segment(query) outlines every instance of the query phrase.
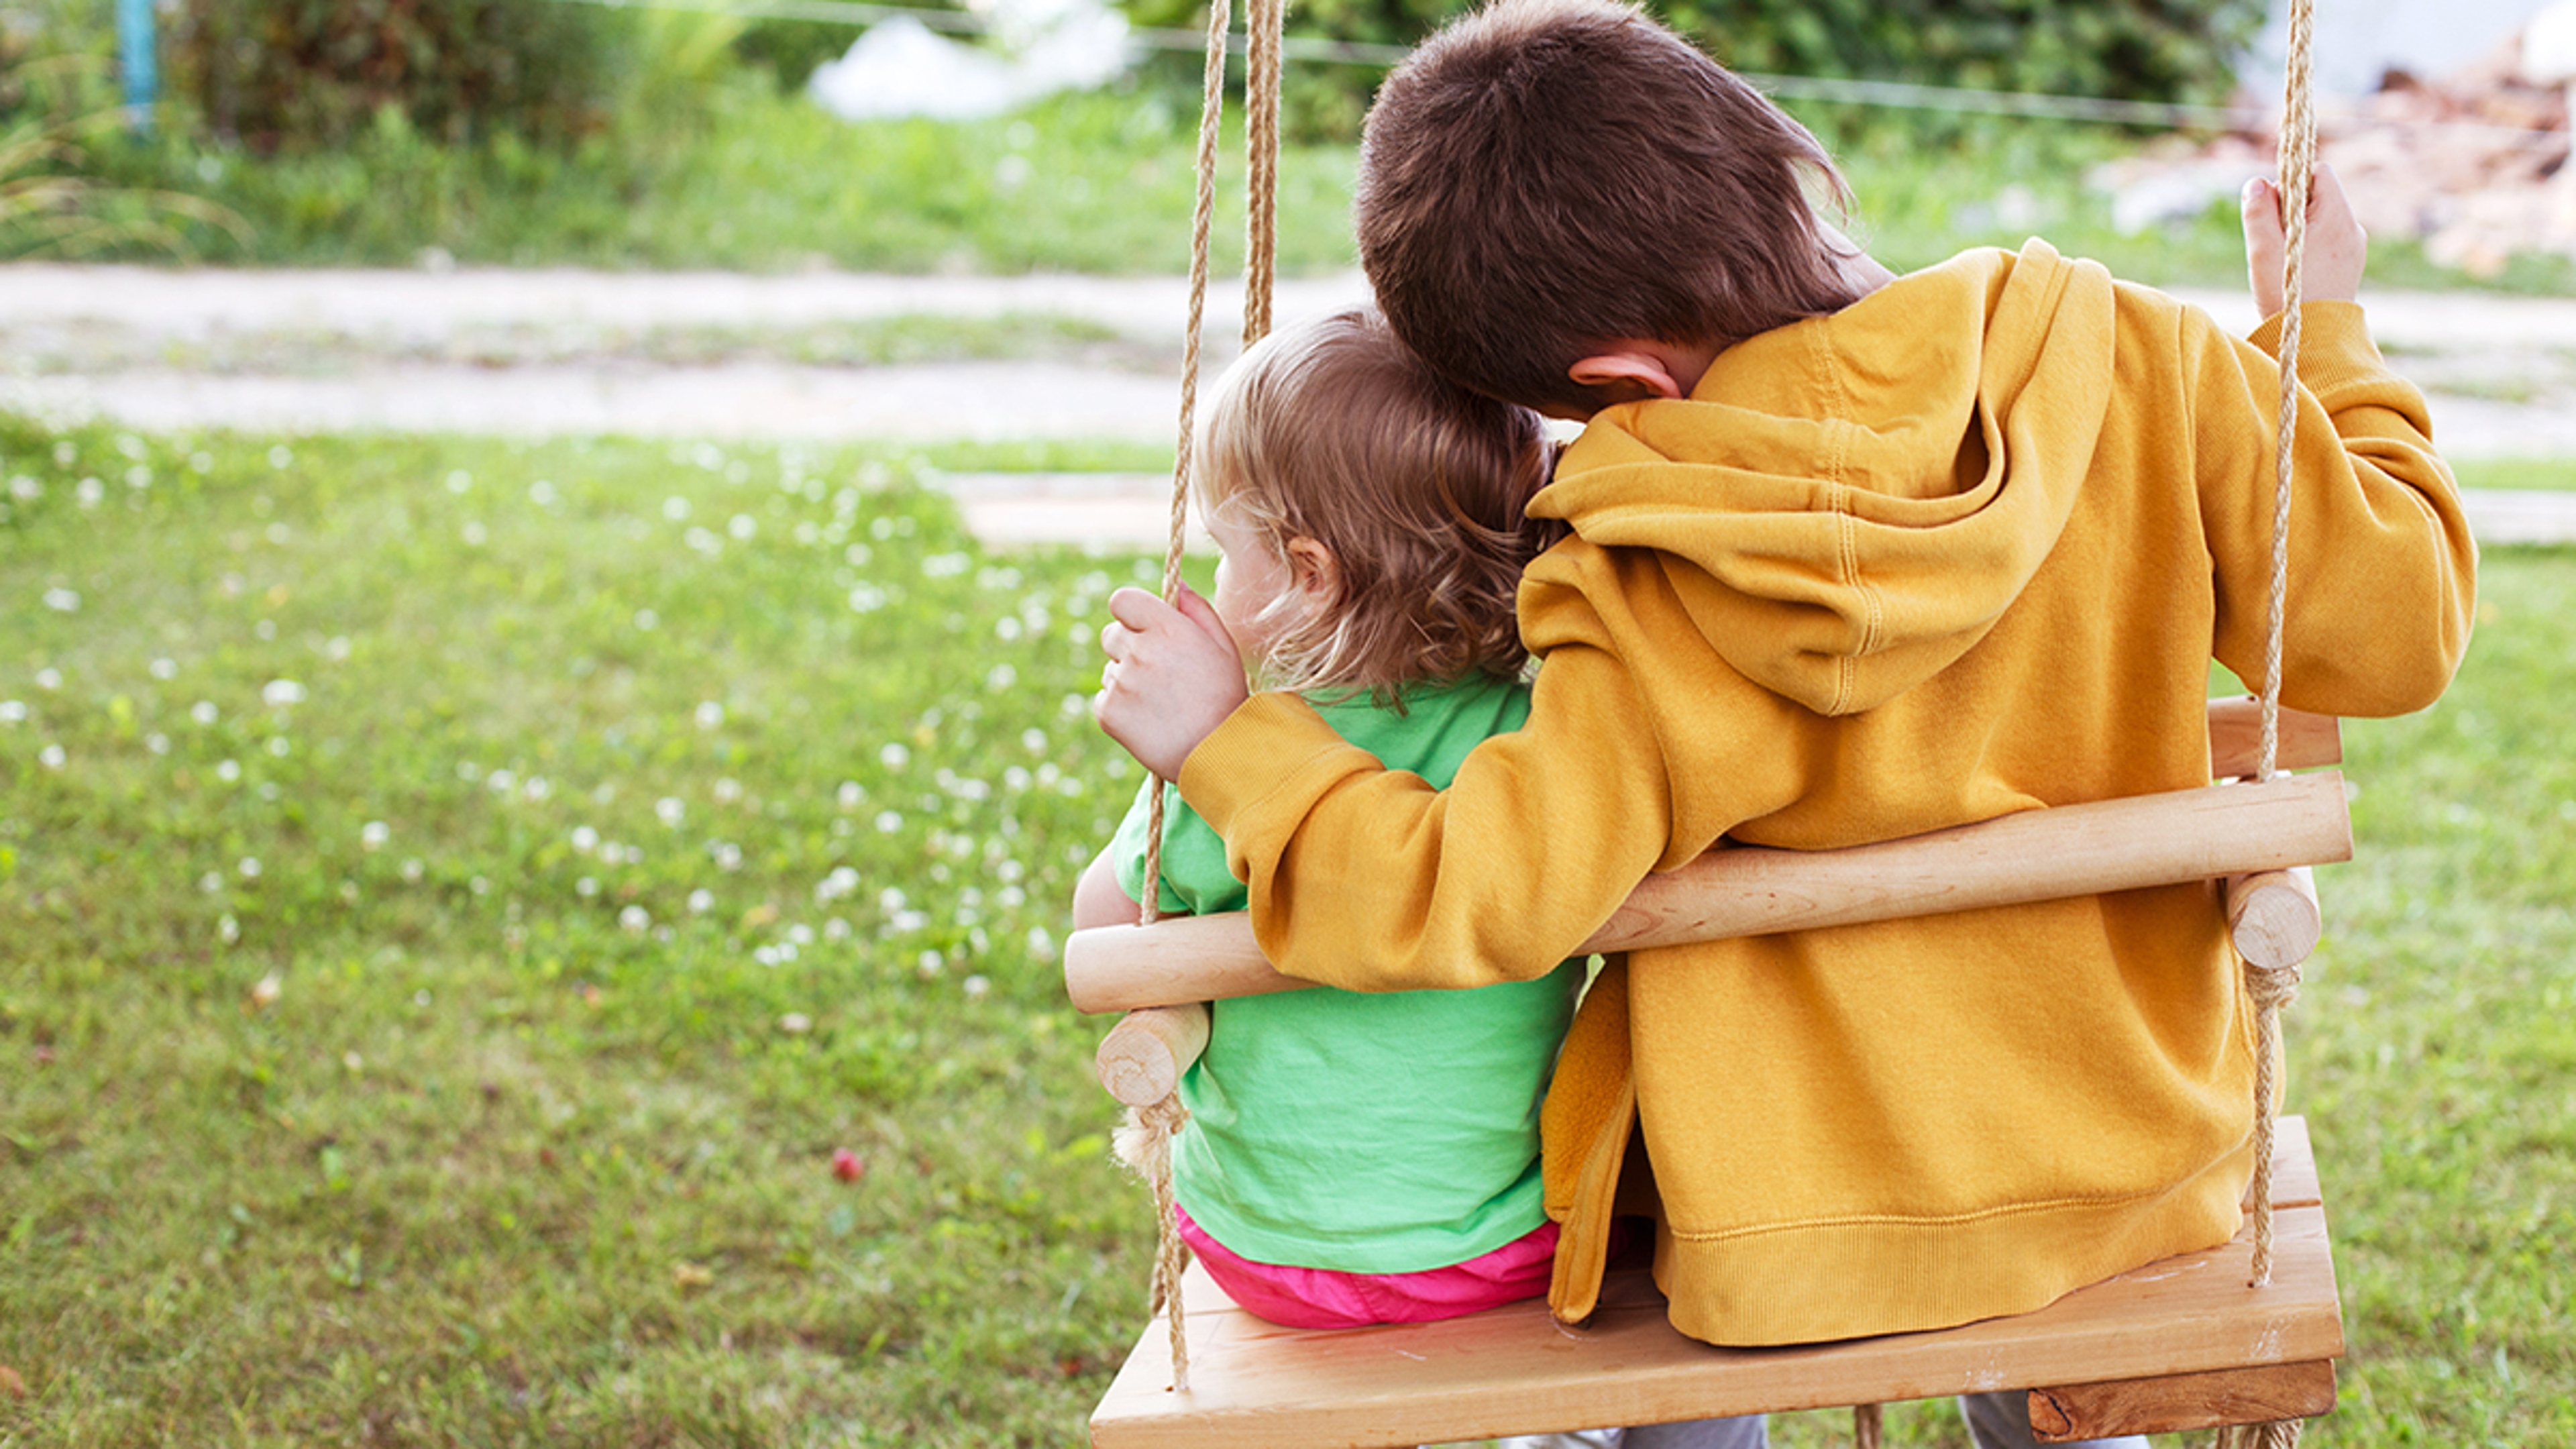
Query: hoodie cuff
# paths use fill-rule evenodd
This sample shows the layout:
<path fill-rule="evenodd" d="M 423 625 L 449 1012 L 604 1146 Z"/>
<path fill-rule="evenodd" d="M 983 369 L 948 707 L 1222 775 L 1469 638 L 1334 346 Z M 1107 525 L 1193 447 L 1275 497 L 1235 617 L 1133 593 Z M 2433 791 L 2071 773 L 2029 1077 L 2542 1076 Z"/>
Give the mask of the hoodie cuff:
<path fill-rule="evenodd" d="M 1306 790 L 1318 794 L 1323 784 L 1351 772 L 1353 752 L 1369 763 L 1374 759 L 1350 745 L 1304 700 L 1290 693 L 1266 692 L 1252 696 L 1194 749 L 1185 761 L 1177 782 L 1187 803 L 1231 845 L 1239 821 L 1247 811 L 1282 792 L 1296 790 L 1307 775 L 1319 777 Z"/>
<path fill-rule="evenodd" d="M 2388 367 L 2368 332 L 2364 309 L 2354 301 L 2303 302 L 2300 310 L 2301 344 L 2297 367 L 2300 378 L 2312 393 L 2325 394 L 2338 386 L 2386 374 Z M 2261 324 L 2247 340 L 2277 361 L 2286 314 L 2276 313 Z"/>

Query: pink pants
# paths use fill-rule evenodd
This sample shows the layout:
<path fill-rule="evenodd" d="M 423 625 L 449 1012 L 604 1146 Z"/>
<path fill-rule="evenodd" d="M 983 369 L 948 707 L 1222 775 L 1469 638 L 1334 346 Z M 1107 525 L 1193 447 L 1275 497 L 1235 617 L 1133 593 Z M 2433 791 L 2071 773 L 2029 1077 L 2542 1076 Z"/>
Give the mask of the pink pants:
<path fill-rule="evenodd" d="M 1258 1263 L 1240 1257 L 1212 1238 L 1177 1204 L 1174 1211 L 1179 1232 L 1213 1278 L 1238 1305 L 1272 1322 L 1295 1328 L 1334 1329 L 1437 1320 L 1464 1315 L 1548 1292 L 1558 1228 L 1552 1221 L 1497 1249 L 1457 1265 L 1406 1273 L 1370 1274 Z"/>

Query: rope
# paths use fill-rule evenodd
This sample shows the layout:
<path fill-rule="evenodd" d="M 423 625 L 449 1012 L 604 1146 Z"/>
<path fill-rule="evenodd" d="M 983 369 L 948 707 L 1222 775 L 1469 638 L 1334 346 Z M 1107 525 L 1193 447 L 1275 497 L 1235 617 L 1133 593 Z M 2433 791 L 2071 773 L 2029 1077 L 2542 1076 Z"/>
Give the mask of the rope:
<path fill-rule="evenodd" d="M 1198 140 L 1190 280 L 1169 531 L 1161 593 L 1169 600 L 1180 586 L 1194 440 L 1196 399 L 1213 214 L 1216 160 L 1223 107 L 1223 82 L 1231 9 L 1230 0 L 1212 0 L 1208 14 L 1202 114 Z M 1166 1315 L 1175 1392 L 1188 1390 L 1188 1351 L 1180 1280 L 1187 1252 L 1178 1235 L 1170 1165 L 1170 1141 L 1188 1120 L 1176 1092 L 1150 1107 L 1130 1110 L 1129 1123 L 1136 1151 L 1129 1159 L 1150 1185 L 1157 1222 L 1157 1249 L 1148 1310 Z M 1158 920 L 1167 793 L 1158 779 L 1151 793 L 1139 924 L 1152 925 Z"/>
<path fill-rule="evenodd" d="M 1853 1408 L 1855 1449 L 1881 1449 L 1883 1433 L 1883 1407 L 1876 1404 L 1864 1404 Z"/>
<path fill-rule="evenodd" d="M 1248 153 L 1246 283 L 1243 342 L 1248 347 L 1271 331 L 1277 232 L 1277 177 L 1285 0 L 1246 0 L 1249 31 L 1246 74 L 1247 138 Z"/>
<path fill-rule="evenodd" d="M 2297 370 L 2306 217 L 2316 146 L 2312 77 L 2313 0 L 2291 0 L 2279 188 L 2286 237 L 2272 531 L 2273 548 L 2261 712 L 2261 735 L 2257 780 L 2268 781 L 2276 773 L 2288 576 L 2288 542 L 2299 397 Z M 2255 1166 L 2253 1183 L 2255 1240 L 2250 1281 L 2256 1288 L 2271 1282 L 2275 1241 L 2271 1188 L 2280 1038 L 2279 1012 L 2296 991 L 2296 969 L 2263 970 L 2247 964 L 2247 986 L 2256 1010 L 2257 1037 Z"/>

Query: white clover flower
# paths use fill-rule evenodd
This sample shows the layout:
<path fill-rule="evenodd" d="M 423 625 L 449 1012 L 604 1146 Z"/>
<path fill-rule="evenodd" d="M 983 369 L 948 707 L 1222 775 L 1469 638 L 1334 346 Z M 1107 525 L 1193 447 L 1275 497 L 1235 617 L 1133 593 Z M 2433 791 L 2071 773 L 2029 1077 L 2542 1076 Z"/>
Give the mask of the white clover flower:
<path fill-rule="evenodd" d="M 779 1030 L 790 1035 L 804 1035 L 812 1030 L 812 1020 L 807 1014 L 800 1012 L 789 1012 L 782 1015 L 778 1021 Z"/>
<path fill-rule="evenodd" d="M 994 629 L 997 638 L 1006 642 L 1016 641 L 1022 637 L 1023 625 L 1018 618 L 1006 615 L 997 620 Z"/>
<path fill-rule="evenodd" d="M 1032 776 L 1026 768 L 1015 764 L 1006 768 L 1003 773 L 1003 782 L 1006 789 L 1013 792 L 1027 791 L 1032 782 Z"/>
<path fill-rule="evenodd" d="M 915 932 L 925 928 L 928 924 L 928 918 L 925 913 L 917 910 L 905 910 L 894 913 L 887 924 L 892 932 L 900 934 Z"/>
<path fill-rule="evenodd" d="M 996 893 L 995 902 L 1001 909 L 1008 910 L 1016 909 L 1024 904 L 1026 899 L 1025 892 L 1016 886 L 1006 886 Z"/>
<path fill-rule="evenodd" d="M 15 700 L 0 700 L 0 723 L 13 724 L 23 723 L 29 716 L 29 709 L 23 702 Z"/>
<path fill-rule="evenodd" d="M 42 601 L 46 607 L 62 612 L 77 612 L 81 606 L 81 597 L 76 591 L 66 588 L 57 587 L 46 590 L 42 597 Z"/>
<path fill-rule="evenodd" d="M 105 491 L 104 486 L 97 477 L 83 477 L 75 487 L 75 496 L 80 506 L 85 509 L 94 509 L 103 501 Z"/>
<path fill-rule="evenodd" d="M 41 498 L 43 491 L 41 483 L 31 475 L 16 475 L 10 481 L 10 494 L 19 501 L 33 501 Z"/>
<path fill-rule="evenodd" d="M 165 681 L 173 679 L 178 671 L 178 667 L 175 661 L 166 657 L 152 660 L 147 670 L 154 678 Z"/>
<path fill-rule="evenodd" d="M 651 922 L 649 914 L 642 906 L 630 904 L 621 910 L 618 918 L 620 927 L 630 934 L 640 935 L 649 929 Z"/>
<path fill-rule="evenodd" d="M 326 657 L 336 662 L 348 660 L 352 651 L 352 644 L 346 635 L 338 635 L 328 640 L 324 646 L 323 651 Z"/>
<path fill-rule="evenodd" d="M 483 771 L 474 763 L 460 761 L 456 768 L 457 778 L 461 781 L 471 783 L 483 779 Z"/>
<path fill-rule="evenodd" d="M 910 752 L 907 747 L 898 742 L 892 742 L 883 746 L 879 753 L 880 762 L 890 769 L 900 769 L 907 765 L 910 759 Z"/>
<path fill-rule="evenodd" d="M 599 883 L 594 877 L 582 876 L 575 881 L 576 894 L 586 899 L 596 897 L 600 888 Z"/>
<path fill-rule="evenodd" d="M 672 522 L 685 521 L 690 516 L 691 504 L 687 498 L 675 495 L 666 499 L 662 507 L 662 513 L 665 519 Z"/>
<path fill-rule="evenodd" d="M 613 865 L 640 862 L 643 856 L 639 848 L 628 846 L 615 841 L 603 841 L 598 849 L 598 857 L 604 864 Z"/>
<path fill-rule="evenodd" d="M 226 783 L 236 783 L 241 777 L 242 772 L 237 760 L 225 759 L 216 764 L 215 771 L 218 779 Z"/>
<path fill-rule="evenodd" d="M 209 726 L 215 723 L 219 716 L 218 707 L 210 701 L 201 700 L 190 707 L 189 715 L 199 726 Z"/>
<path fill-rule="evenodd" d="M 815 933 L 811 927 L 800 922 L 790 926 L 787 934 L 790 943 L 800 946 L 811 944 L 815 937 Z"/>
<path fill-rule="evenodd" d="M 664 797 L 656 801 L 654 812 L 664 825 L 675 829 L 679 827 L 685 816 L 685 804 L 675 797 Z"/>
<path fill-rule="evenodd" d="M 720 703 L 711 700 L 701 702 L 696 708 L 694 715 L 696 724 L 702 729 L 715 729 L 723 723 L 725 716 L 725 711 Z"/>
<path fill-rule="evenodd" d="M 1044 753 L 1050 744 L 1049 735 L 1034 726 L 1023 731 L 1020 737 L 1020 743 L 1024 749 L 1033 754 Z"/>
<path fill-rule="evenodd" d="M 854 809 L 863 802 L 865 793 L 862 787 L 853 781 L 845 781 L 838 788 L 836 797 L 839 808 L 845 811 Z"/>
<path fill-rule="evenodd" d="M 971 561 L 963 552 L 950 552 L 923 557 L 921 569 L 925 577 L 934 578 L 954 577 L 963 573 L 970 567 Z"/>
<path fill-rule="evenodd" d="M 899 888 L 889 887 L 881 889 L 878 900 L 880 909 L 890 914 L 902 911 L 908 904 L 906 893 Z"/>
<path fill-rule="evenodd" d="M 188 463 L 191 469 L 201 475 L 210 473 L 214 463 L 214 459 L 211 453 L 200 450 L 189 455 Z"/>
<path fill-rule="evenodd" d="M 507 794 L 517 787 L 517 778 L 511 770 L 504 768 L 491 771 L 484 782 L 492 792 Z"/>
<path fill-rule="evenodd" d="M 405 882 L 417 884 L 425 877 L 425 867 L 418 858 L 407 858 L 400 864 L 399 873 Z"/>
<path fill-rule="evenodd" d="M 738 541 L 751 539 L 755 534 L 757 527 L 756 521 L 748 514 L 736 514 L 728 522 L 727 531 L 730 536 Z"/>
<path fill-rule="evenodd" d="M 870 613 L 882 607 L 889 601 L 889 595 L 884 589 L 868 584 L 858 584 L 851 588 L 848 595 L 849 606 L 855 613 Z"/>
<path fill-rule="evenodd" d="M 50 691 L 60 689 L 62 677 L 59 671 L 50 666 L 39 670 L 34 677 L 36 683 L 39 687 Z"/>
<path fill-rule="evenodd" d="M 261 696 L 263 703 L 272 708 L 282 708 L 305 702 L 308 697 L 305 687 L 291 679 L 277 679 L 269 682 L 262 687 Z"/>
<path fill-rule="evenodd" d="M 543 776 L 530 776 L 523 782 L 522 793 L 531 801 L 542 801 L 549 797 L 552 788 L 549 783 Z"/>
<path fill-rule="evenodd" d="M 226 945 L 238 943 L 240 934 L 239 924 L 233 915 L 226 913 L 219 918 L 218 929 L 219 938 Z"/>
<path fill-rule="evenodd" d="M 466 470 L 452 470 L 445 479 L 445 487 L 451 494 L 460 496 L 469 491 L 472 485 L 472 477 Z"/>
<path fill-rule="evenodd" d="M 202 875 L 198 883 L 201 890 L 209 894 L 219 893 L 224 887 L 223 878 L 219 872 L 211 870 Z"/>
<path fill-rule="evenodd" d="M 479 897 L 489 893 L 490 886 L 488 880 L 479 874 L 469 878 L 468 886 L 471 893 Z"/>
<path fill-rule="evenodd" d="M 271 446 L 266 455 L 266 459 L 272 468 L 282 470 L 292 465 L 294 456 L 291 449 L 283 445 Z"/>
<path fill-rule="evenodd" d="M 266 749 L 274 757 L 283 758 L 291 752 L 291 742 L 285 736 L 272 737 L 267 743 Z"/>
<path fill-rule="evenodd" d="M 739 800 L 742 794 L 742 787 L 739 782 L 729 777 L 718 779 L 713 787 L 714 798 L 721 803 L 732 803 Z"/>
<path fill-rule="evenodd" d="M 575 850 L 586 854 L 595 849 L 600 843 L 599 833 L 591 826 L 585 824 L 576 827 L 571 833 L 570 842 Z"/>
<path fill-rule="evenodd" d="M 719 869 L 730 872 L 739 870 L 742 860 L 742 852 L 739 846 L 729 842 L 714 842 L 710 848 L 710 854 Z"/>
<path fill-rule="evenodd" d="M 1088 696 L 1077 693 L 1068 693 L 1059 700 L 1059 713 L 1069 718 L 1083 717 L 1088 715 L 1090 707 Z"/>
<path fill-rule="evenodd" d="M 880 833 L 895 833 L 902 828 L 904 821 L 901 814 L 893 810 L 881 811 L 875 818 L 874 823 Z"/>
<path fill-rule="evenodd" d="M 825 941 L 838 942 L 848 939 L 851 934 L 851 927 L 845 919 L 834 917 L 827 921 L 822 934 Z"/>
<path fill-rule="evenodd" d="M 49 769 L 61 770 L 67 762 L 67 752 L 58 744 L 48 744 L 39 751 L 38 760 Z"/>
<path fill-rule="evenodd" d="M 711 909 L 714 903 L 714 897 L 711 891 L 702 888 L 691 891 L 687 899 L 687 907 L 693 914 L 702 914 Z"/>
<path fill-rule="evenodd" d="M 371 852 L 381 849 L 390 840 L 390 828 L 386 822 L 376 820 L 365 823 L 361 829 L 360 838 L 363 849 Z"/>
<path fill-rule="evenodd" d="M 774 951 L 779 962 L 784 963 L 793 962 L 799 954 L 797 946 L 791 942 L 781 942 L 774 945 Z"/>
<path fill-rule="evenodd" d="M 156 755 L 166 755 L 172 746 L 167 734 L 155 731 L 147 734 L 144 740 L 147 750 Z"/>
<path fill-rule="evenodd" d="M 1052 958 L 1056 953 L 1056 942 L 1052 935 L 1046 928 L 1039 926 L 1032 926 L 1027 935 L 1028 949 L 1032 955 L 1041 958 Z"/>
<path fill-rule="evenodd" d="M 712 555 L 720 551 L 722 546 L 720 539 L 713 533 L 703 527 L 691 526 L 683 535 L 683 544 L 692 550 Z"/>
<path fill-rule="evenodd" d="M 946 963 L 944 955 L 936 950 L 925 950 L 920 955 L 918 965 L 919 974 L 926 979 L 938 976 L 944 970 Z"/>
<path fill-rule="evenodd" d="M 237 871 L 245 879 L 256 879 L 261 876 L 263 867 L 260 861 L 255 857 L 244 857 L 238 862 Z"/>
<path fill-rule="evenodd" d="M 528 496 L 532 502 L 541 507 L 551 506 L 557 499 L 558 495 L 554 485 L 548 480 L 540 479 L 531 483 L 528 489 Z"/>
<path fill-rule="evenodd" d="M 659 617 L 657 612 L 649 608 L 643 608 L 636 611 L 632 621 L 635 628 L 641 631 L 650 631 L 658 627 Z"/>
<path fill-rule="evenodd" d="M 997 692 L 1005 691 L 1013 687 L 1017 681 L 1016 669 L 1007 662 L 996 666 L 987 674 L 986 685 L 988 691 Z"/>
<path fill-rule="evenodd" d="M 970 1000 L 981 1000 L 990 992 L 990 981 L 982 974 L 971 974 L 960 984 L 964 995 Z"/>
<path fill-rule="evenodd" d="M 485 525 L 475 520 L 468 520 L 460 528 L 460 540 L 469 547 L 480 548 L 488 543 L 489 535 Z"/>

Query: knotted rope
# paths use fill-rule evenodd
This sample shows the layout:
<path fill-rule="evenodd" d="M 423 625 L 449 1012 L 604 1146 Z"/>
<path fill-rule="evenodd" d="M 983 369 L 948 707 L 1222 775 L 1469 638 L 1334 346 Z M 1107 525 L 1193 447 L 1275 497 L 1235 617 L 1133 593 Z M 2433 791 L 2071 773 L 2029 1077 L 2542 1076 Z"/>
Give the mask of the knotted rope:
<path fill-rule="evenodd" d="M 1198 385 L 1231 5 L 1230 0 L 1211 0 L 1207 25 L 1188 302 L 1172 495 L 1161 592 L 1168 601 L 1180 589 L 1193 470 Z M 1275 280 L 1277 163 L 1284 0 L 1247 0 L 1247 250 L 1243 340 L 1247 347 L 1270 331 Z M 1117 1151 L 1149 1184 L 1159 1229 L 1149 1311 L 1166 1315 L 1175 1391 L 1188 1391 L 1188 1357 L 1181 1279 L 1188 1253 L 1178 1234 L 1170 1159 L 1172 1141 L 1189 1121 L 1176 1089 L 1151 1107 L 1130 1108 Z M 1158 921 L 1166 793 L 1158 779 L 1150 795 L 1140 925 Z"/>
<path fill-rule="evenodd" d="M 2261 729 L 2257 781 L 2270 781 L 2276 774 L 2288 580 L 2289 536 L 2300 387 L 2297 379 L 2306 223 L 2317 144 L 2313 85 L 2313 0 L 2290 0 L 2283 119 L 2279 145 L 2279 189 L 2285 247 L 2272 531 L 2273 550 L 2260 719 Z M 2272 1189 L 2281 1037 L 2280 1012 L 2294 998 L 2300 978 L 2296 963 L 2267 967 L 2244 962 L 2247 991 L 2256 1013 L 2255 1135 L 2253 1184 L 2254 1243 L 2249 1286 L 2259 1288 L 2271 1282 L 2276 1248 Z M 2305 1421 L 2296 1418 L 2246 1427 L 2229 1438 L 2242 1449 L 2297 1449 Z"/>

